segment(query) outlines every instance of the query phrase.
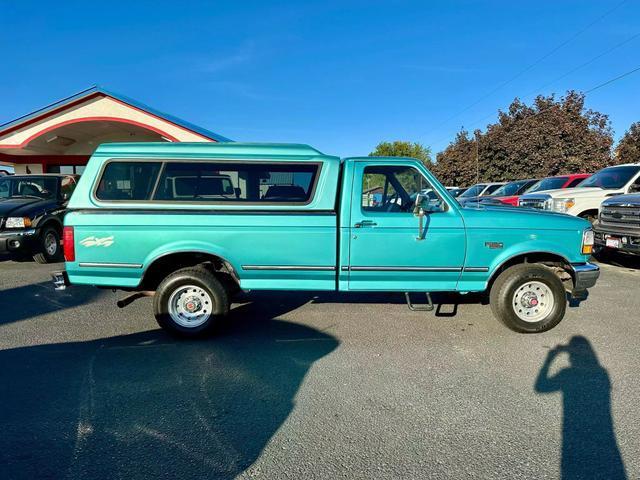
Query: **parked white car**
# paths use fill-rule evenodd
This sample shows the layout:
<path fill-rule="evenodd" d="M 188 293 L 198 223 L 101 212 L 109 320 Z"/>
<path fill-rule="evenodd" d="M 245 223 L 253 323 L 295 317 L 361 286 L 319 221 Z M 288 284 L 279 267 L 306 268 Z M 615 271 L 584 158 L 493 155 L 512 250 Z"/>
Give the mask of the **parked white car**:
<path fill-rule="evenodd" d="M 559 212 L 581 217 L 593 222 L 597 217 L 600 205 L 606 198 L 617 195 L 640 192 L 640 164 L 625 164 L 605 168 L 597 172 L 574 188 L 561 189 L 522 195 L 519 200 L 518 206 L 543 210 Z"/>

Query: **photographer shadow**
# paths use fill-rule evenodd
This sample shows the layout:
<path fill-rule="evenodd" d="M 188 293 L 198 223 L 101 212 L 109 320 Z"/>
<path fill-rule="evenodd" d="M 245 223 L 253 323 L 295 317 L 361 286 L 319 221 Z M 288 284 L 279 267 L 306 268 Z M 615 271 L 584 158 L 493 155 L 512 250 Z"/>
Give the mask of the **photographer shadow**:
<path fill-rule="evenodd" d="M 562 479 L 605 478 L 611 480 L 626 479 L 626 473 L 616 439 L 611 410 L 611 400 L 610 396 L 611 384 L 607 370 L 601 366 L 595 352 L 587 338 L 580 336 L 574 336 L 567 345 L 559 345 L 550 350 L 536 380 L 534 388 L 537 393 L 563 392 L 563 416 L 561 470 Z M 570 366 L 551 376 L 549 370 L 555 358 L 564 351 L 569 355 Z"/>

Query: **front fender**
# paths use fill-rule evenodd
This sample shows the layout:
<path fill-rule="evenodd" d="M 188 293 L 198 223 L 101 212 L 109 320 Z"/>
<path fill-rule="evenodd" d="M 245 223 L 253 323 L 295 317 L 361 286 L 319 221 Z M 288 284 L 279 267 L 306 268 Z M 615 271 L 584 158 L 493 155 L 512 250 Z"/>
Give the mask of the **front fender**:
<path fill-rule="evenodd" d="M 32 227 L 39 230 L 44 225 L 49 222 L 54 223 L 62 230 L 63 224 L 62 220 L 56 215 L 52 213 L 45 213 L 35 217 L 33 222 Z"/>
<path fill-rule="evenodd" d="M 584 261 L 584 257 L 580 254 L 580 258 L 576 259 L 577 252 L 572 252 L 573 249 L 557 242 L 553 242 L 536 240 L 531 240 L 510 246 L 503 251 L 493 259 L 489 266 L 489 277 L 490 279 L 501 266 L 516 257 L 528 254 L 549 254 L 560 257 L 568 264 Z"/>

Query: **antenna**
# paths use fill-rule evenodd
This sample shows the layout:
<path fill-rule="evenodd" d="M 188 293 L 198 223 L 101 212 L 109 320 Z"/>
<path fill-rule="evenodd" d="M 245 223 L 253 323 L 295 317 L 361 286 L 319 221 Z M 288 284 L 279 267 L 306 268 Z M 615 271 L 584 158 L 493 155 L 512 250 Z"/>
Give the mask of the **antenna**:
<path fill-rule="evenodd" d="M 473 133 L 475 133 L 475 139 L 476 149 L 475 153 L 476 167 L 476 184 L 479 184 L 479 131 L 477 130 Z M 479 206 L 480 199 L 480 195 L 476 196 L 477 205 Z"/>

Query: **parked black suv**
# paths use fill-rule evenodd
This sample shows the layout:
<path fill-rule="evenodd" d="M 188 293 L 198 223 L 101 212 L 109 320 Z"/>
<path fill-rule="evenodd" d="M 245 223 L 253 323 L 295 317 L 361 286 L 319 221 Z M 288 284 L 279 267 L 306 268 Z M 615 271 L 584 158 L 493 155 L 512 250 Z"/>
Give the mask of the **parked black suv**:
<path fill-rule="evenodd" d="M 598 219 L 593 225 L 596 251 L 604 252 L 611 250 L 617 250 L 629 253 L 640 254 L 640 194 L 629 194 L 612 197 L 602 202 L 599 213 Z"/>
<path fill-rule="evenodd" d="M 37 263 L 50 263 L 62 260 L 61 235 L 66 204 L 76 185 L 77 175 L 43 174 L 41 175 L 13 175 L 0 177 L 0 252 L 12 252 L 32 255 Z"/>

